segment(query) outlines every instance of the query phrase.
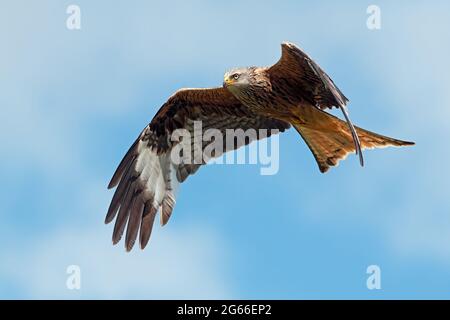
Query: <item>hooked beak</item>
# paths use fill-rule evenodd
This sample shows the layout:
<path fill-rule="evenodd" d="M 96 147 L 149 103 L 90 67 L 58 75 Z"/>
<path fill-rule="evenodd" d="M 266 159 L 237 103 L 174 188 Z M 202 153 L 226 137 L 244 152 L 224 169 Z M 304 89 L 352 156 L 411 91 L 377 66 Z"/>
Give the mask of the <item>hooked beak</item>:
<path fill-rule="evenodd" d="M 233 82 L 233 80 L 228 77 L 225 77 L 223 83 L 223 87 L 226 87 L 232 84 Z"/>

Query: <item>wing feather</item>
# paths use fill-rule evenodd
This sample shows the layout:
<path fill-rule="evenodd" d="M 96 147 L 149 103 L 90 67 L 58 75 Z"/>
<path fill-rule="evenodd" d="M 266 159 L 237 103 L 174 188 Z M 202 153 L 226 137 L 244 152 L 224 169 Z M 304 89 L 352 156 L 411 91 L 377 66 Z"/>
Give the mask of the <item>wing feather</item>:
<path fill-rule="evenodd" d="M 171 150 L 178 143 L 171 140 L 171 134 L 177 129 L 185 129 L 194 134 L 193 121 L 202 121 L 202 134 L 209 129 L 217 129 L 224 135 L 227 129 L 241 129 L 245 131 L 249 128 L 255 129 L 257 134 L 254 138 L 231 144 L 223 144 L 223 149 L 213 156 L 219 156 L 225 152 L 233 150 L 254 140 L 264 138 L 272 133 L 271 129 L 281 132 L 290 127 L 288 123 L 256 114 L 245 107 L 226 88 L 211 88 L 207 89 L 183 89 L 178 91 L 162 106 L 148 126 L 144 129 L 123 158 L 112 178 L 109 187 L 117 187 L 104 222 L 108 223 L 116 218 L 113 234 L 113 244 L 119 243 L 127 225 L 125 244 L 127 251 L 131 250 L 140 231 L 139 237 L 140 247 L 144 248 L 148 244 L 156 214 L 159 210 L 161 215 L 160 222 L 164 226 L 168 221 L 175 205 L 175 195 L 178 184 L 184 181 L 189 175 L 194 174 L 205 161 L 198 163 L 173 163 L 170 154 Z M 203 150 L 206 144 L 201 138 L 201 145 L 195 145 L 194 140 L 183 142 Z M 267 135 L 259 135 L 259 129 L 269 129 Z"/>
<path fill-rule="evenodd" d="M 346 107 L 348 100 L 345 96 L 328 75 L 324 72 L 320 66 L 303 51 L 294 44 L 285 41 L 282 45 L 282 55 L 279 61 L 274 65 L 268 69 L 272 84 L 277 83 L 288 83 L 288 86 L 296 89 L 293 94 L 298 93 L 302 99 L 306 101 L 313 106 L 322 109 L 336 107 L 340 108 L 345 118 L 351 132 L 357 156 L 358 154 L 361 166 L 363 166 L 364 162 L 361 149 L 361 143 L 355 128 L 350 119 Z"/>

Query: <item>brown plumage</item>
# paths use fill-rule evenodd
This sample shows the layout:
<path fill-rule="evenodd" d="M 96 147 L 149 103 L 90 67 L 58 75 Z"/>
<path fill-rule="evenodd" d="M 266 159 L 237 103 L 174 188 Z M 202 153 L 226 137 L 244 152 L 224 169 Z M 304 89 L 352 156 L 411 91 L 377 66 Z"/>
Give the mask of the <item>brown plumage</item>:
<path fill-rule="evenodd" d="M 350 153 L 355 152 L 359 155 L 361 165 L 364 165 L 361 149 L 410 145 L 414 143 L 390 138 L 353 126 L 350 120 L 345 106 L 348 100 L 325 72 L 307 55 L 292 43 L 282 43 L 282 58 L 272 67 L 254 67 L 235 69 L 225 74 L 223 87 L 203 89 L 183 89 L 178 91 L 162 106 L 148 126 L 144 129 L 128 151 L 115 172 L 108 187 L 117 187 L 104 222 L 108 223 L 116 218 L 113 234 L 113 244 L 119 242 L 127 225 L 125 243 L 127 251 L 131 250 L 139 234 L 139 241 L 142 249 L 146 246 L 149 240 L 156 215 L 160 210 L 160 224 L 165 225 L 168 221 L 175 205 L 175 195 L 178 184 L 197 171 L 201 165 L 205 164 L 205 158 L 199 161 L 174 163 L 171 154 L 179 143 L 190 145 L 195 149 L 204 150 L 207 144 L 202 141 L 174 141 L 172 135 L 176 129 L 184 129 L 191 133 L 195 132 L 195 121 L 202 121 L 202 134 L 209 129 L 216 129 L 225 136 L 226 129 L 255 129 L 255 135 L 242 140 L 233 141 L 232 145 L 224 143 L 222 148 L 211 156 L 217 157 L 226 152 L 287 129 L 292 125 L 296 128 L 311 150 L 319 166 L 320 172 L 326 172 L 330 166 L 335 166 Z M 333 107 L 341 108 L 347 122 L 345 122 L 323 111 Z M 268 129 L 267 134 L 263 134 L 259 129 Z"/>

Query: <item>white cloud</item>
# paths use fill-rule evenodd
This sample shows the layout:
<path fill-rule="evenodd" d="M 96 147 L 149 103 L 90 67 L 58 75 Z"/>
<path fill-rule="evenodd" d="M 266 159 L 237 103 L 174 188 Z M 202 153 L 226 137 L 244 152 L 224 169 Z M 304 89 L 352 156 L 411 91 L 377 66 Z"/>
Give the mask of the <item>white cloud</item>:
<path fill-rule="evenodd" d="M 0 57 L 2 94 L 0 100 L 3 125 L 0 129 L 0 142 L 4 149 L 5 161 L 12 162 L 14 176 L 20 176 L 22 165 L 31 165 L 49 179 L 57 179 L 59 185 L 67 187 L 73 179 L 78 182 L 67 199 L 72 208 L 60 211 L 67 215 L 82 211 L 80 221 L 89 213 L 102 211 L 111 197 L 97 191 L 104 188 L 102 182 L 89 185 L 89 176 L 94 170 L 83 156 L 85 119 L 116 118 L 127 112 L 124 122 L 133 117 L 132 108 L 142 108 L 143 92 L 163 101 L 169 92 L 156 95 L 155 91 L 176 89 L 180 85 L 178 75 L 195 69 L 194 79 L 208 86 L 217 69 L 219 83 L 223 69 L 235 65 L 272 63 L 279 55 L 278 42 L 284 40 L 296 41 L 321 62 L 335 55 L 336 48 L 357 53 L 362 37 L 371 37 L 378 47 L 368 46 L 360 51 L 367 55 L 354 62 L 362 64 L 394 108 L 380 105 L 380 110 L 396 121 L 389 128 L 401 133 L 400 139 L 413 133 L 423 139 L 414 149 L 403 152 L 416 152 L 415 164 L 408 164 L 412 172 L 405 183 L 402 198 L 392 203 L 392 220 L 380 224 L 394 250 L 402 254 L 438 258 L 450 264 L 449 207 L 447 196 L 449 171 L 445 162 L 449 154 L 446 138 L 450 135 L 448 123 L 450 96 L 448 46 L 441 34 L 448 29 L 447 8 L 426 5 L 395 8 L 382 4 L 383 26 L 379 33 L 370 33 L 365 27 L 365 8 L 331 11 L 326 23 L 316 24 L 314 30 L 302 27 L 317 22 L 323 7 L 307 8 L 303 11 L 270 10 L 271 22 L 283 19 L 283 23 L 245 26 L 252 29 L 253 43 L 242 30 L 247 10 L 236 10 L 228 3 L 220 10 L 203 11 L 202 19 L 197 19 L 199 7 L 205 4 L 172 6 L 169 19 L 151 4 L 145 9 L 122 4 L 124 10 L 105 11 L 104 4 L 83 5 L 83 31 L 71 34 L 65 28 L 65 7 L 56 1 L 51 6 L 27 3 L 24 11 L 23 5 L 10 2 L 8 10 L 0 11 L 0 33 L 5 36 Z M 232 292 L 223 266 L 227 265 L 223 247 L 215 234 L 206 227 L 175 229 L 170 225 L 161 230 L 157 226 L 149 247 L 143 252 L 137 250 L 129 254 L 109 243 L 111 229 L 100 224 L 67 227 L 74 220 L 64 217 L 65 222 L 55 234 L 50 227 L 49 235 L 34 243 L 4 243 L 0 255 L 2 276 L 21 288 L 28 298 L 109 298 L 134 297 L 157 298 L 228 298 Z M 82 291 L 76 293 L 65 288 L 66 266 L 77 263 L 82 269 Z M 384 196 L 379 184 L 365 180 L 359 192 L 371 194 L 373 198 Z M 22 228 L 18 223 L 14 228 L 3 226 L 8 236 L 3 238 L 15 241 Z M 202 35 L 206 24 L 228 32 L 220 36 Z M 352 112 L 371 114 L 352 100 Z M 264 19 L 264 9 L 250 4 L 255 15 Z M 364 223 L 365 217 L 356 212 L 347 219 Z M 2 203 L 0 212 L 18 216 Z M 157 108 L 157 101 L 148 101 L 150 114 Z M 298 211 L 317 213 L 302 203 Z M 323 67 L 333 75 L 333 60 Z M 370 205 L 368 198 L 360 195 L 364 202 L 360 207 Z M 162 25 L 165 29 L 163 39 L 157 27 Z M 48 212 L 31 212 L 47 218 Z M 298 197 L 298 189 L 292 188 L 293 198 Z M 425 195 L 429 197 L 437 205 L 429 205 Z M 315 189 L 310 198 L 316 199 L 318 193 Z M 370 61 L 379 61 L 371 70 Z M 391 167 L 402 166 L 400 160 Z M 341 28 L 328 28 L 338 25 L 342 20 Z M 339 224 L 346 217 L 338 216 Z M 165 71 L 171 76 L 159 76 Z M 176 41 L 168 41 L 172 34 Z M 202 84 L 184 83 L 190 86 Z"/>
<path fill-rule="evenodd" d="M 119 10 L 112 10 L 109 15 L 104 15 L 104 5 L 82 4 L 83 28 L 80 32 L 71 32 L 65 29 L 65 6 L 57 2 L 48 2 L 44 5 L 26 4 L 28 10 L 22 11 L 23 4 L 10 3 L 0 14 L 1 35 L 6 32 L 4 47 L 8 49 L 0 51 L 0 64 L 5 71 L 0 76 L 0 80 L 4 93 L 0 98 L 2 119 L 7 119 L 0 129 L 0 141 L 6 153 L 15 156 L 6 158 L 5 172 L 16 177 L 24 170 L 42 173 L 48 182 L 57 182 L 66 189 L 65 194 L 44 194 L 46 211 L 41 213 L 42 219 L 53 219 L 54 210 L 63 212 L 65 224 L 49 225 L 47 233 L 39 242 L 29 243 L 29 238 L 17 239 L 17 226 L 3 234 L 15 239 L 13 246 L 2 248 L 0 255 L 0 276 L 21 289 L 21 297 L 36 298 L 224 298 L 232 296 L 224 268 L 226 264 L 225 251 L 218 238 L 207 226 L 187 227 L 182 230 L 175 229 L 170 225 L 162 229 L 155 225 L 153 239 L 144 252 L 137 248 L 128 255 L 122 247 L 113 247 L 109 241 L 111 228 L 103 226 L 100 217 L 94 227 L 86 221 L 87 214 L 103 212 L 111 195 L 97 176 L 90 176 L 93 170 L 84 155 L 86 123 L 95 118 L 115 117 L 136 107 L 142 100 L 143 91 L 160 90 L 158 86 L 143 85 L 154 74 L 160 74 L 167 66 L 158 63 L 158 59 L 166 58 L 167 52 L 178 48 L 193 53 L 195 45 L 186 40 L 182 43 L 164 42 L 168 47 L 155 49 L 158 44 L 151 39 L 159 34 L 140 28 L 138 23 L 120 24 L 123 13 Z M 72 264 L 80 265 L 82 274 L 82 290 L 78 292 L 66 290 L 66 267 Z M 2 204 L 1 215 L 16 216 L 9 200 Z M 142 9 L 123 4 L 135 17 Z M 187 61 L 171 61 L 172 69 Z M 45 233 L 37 231 L 32 238 L 37 239 Z M 149 101 L 155 111 L 159 102 Z M 75 213 L 83 223 L 79 224 L 74 219 Z M 147 14 L 142 13 L 141 18 L 147 20 Z M 67 206 L 71 206 L 63 210 L 57 206 Z M 177 56 L 185 56 L 182 51 Z M 141 30 L 137 36 L 135 30 Z"/>
<path fill-rule="evenodd" d="M 448 193 L 450 186 L 450 169 L 448 162 L 450 151 L 448 147 L 450 107 L 450 61 L 448 57 L 450 50 L 450 43 L 442 40 L 450 26 L 447 16 L 448 2 L 441 2 L 431 6 L 424 3 L 407 6 L 401 3 L 380 3 L 382 14 L 382 30 L 372 32 L 366 28 L 352 30 L 342 29 L 334 31 L 339 42 L 343 37 L 349 41 L 348 53 L 359 53 L 348 66 L 357 66 L 360 73 L 347 76 L 343 84 L 351 82 L 352 78 L 361 78 L 363 85 L 355 86 L 359 91 L 344 90 L 349 96 L 351 101 L 349 107 L 356 123 L 364 127 L 364 117 L 373 123 L 368 129 L 403 139 L 415 141 L 417 145 L 411 148 L 374 151 L 365 152 L 367 164 L 364 170 L 357 167 L 356 160 L 352 157 L 324 177 L 311 173 L 310 178 L 316 179 L 315 184 L 323 187 L 302 191 L 305 200 L 297 207 L 302 216 L 322 224 L 330 223 L 344 225 L 356 222 L 357 226 L 382 235 L 388 249 L 403 257 L 428 258 L 446 265 L 450 264 L 450 204 Z M 336 205 L 334 201 L 322 202 L 320 206 L 316 205 L 317 192 L 335 184 L 341 185 L 344 181 L 350 188 L 340 188 L 332 191 L 341 198 L 339 208 L 349 207 L 336 215 Z M 291 189 L 293 199 L 297 196 L 299 190 Z M 357 21 L 353 20 L 348 26 L 354 27 Z M 369 96 L 363 86 L 370 87 Z M 354 170 L 347 170 L 351 165 Z"/>
<path fill-rule="evenodd" d="M 386 215 L 392 218 L 385 224 L 387 233 L 395 251 L 402 255 L 435 259 L 450 265 L 450 239 L 448 231 L 450 227 L 450 204 L 448 196 L 450 171 L 447 161 L 450 154 L 447 139 L 450 134 L 448 119 L 450 115 L 450 76 L 447 71 L 450 67 L 448 56 L 450 44 L 442 40 L 443 35 L 450 26 L 447 18 L 448 4 L 443 2 L 430 7 L 423 3 L 412 6 L 401 15 L 397 15 L 390 23 L 389 29 L 385 29 L 382 43 L 389 43 L 398 46 L 390 48 L 382 62 L 383 73 L 376 69 L 369 71 L 376 77 L 380 86 L 387 88 L 389 96 L 400 121 L 396 128 L 412 134 L 417 143 L 413 151 L 414 157 L 409 159 L 408 166 L 410 173 L 405 179 L 401 193 L 402 200 Z"/>
<path fill-rule="evenodd" d="M 396 217 L 390 225 L 390 239 L 394 245 L 394 249 L 404 257 L 418 257 L 425 258 L 429 261 L 435 261 L 442 262 L 449 266 L 450 262 L 450 235 L 448 231 L 450 228 L 450 221 L 448 208 L 436 209 L 436 206 L 430 205 L 430 209 L 423 206 L 416 207 L 414 200 L 409 207 L 401 208 L 401 211 L 397 212 Z"/>
<path fill-rule="evenodd" d="M 226 253 L 218 242 L 217 236 L 204 227 L 188 227 L 183 230 L 176 230 L 166 227 L 162 230 L 155 225 L 153 237 L 146 250 L 135 249 L 130 253 L 126 253 L 123 247 L 113 247 L 109 241 L 109 228 L 73 229 L 51 235 L 32 245 L 27 246 L 22 252 L 18 249 L 2 251 L 1 258 L 2 264 L 0 268 L 2 275 L 10 281 L 23 287 L 25 294 L 24 298 L 56 298 L 66 299 L 89 298 L 132 298 L 165 299 L 169 298 L 204 299 L 219 299 L 230 298 L 232 293 L 223 269 L 226 264 Z M 81 269 L 81 291 L 73 291 L 66 289 L 66 268 L 70 265 L 78 265 Z"/>

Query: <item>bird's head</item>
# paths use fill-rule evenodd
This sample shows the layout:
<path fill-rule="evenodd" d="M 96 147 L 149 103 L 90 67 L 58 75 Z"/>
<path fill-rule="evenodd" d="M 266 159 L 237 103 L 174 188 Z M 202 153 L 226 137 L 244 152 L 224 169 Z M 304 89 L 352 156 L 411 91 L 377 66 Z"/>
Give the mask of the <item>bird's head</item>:
<path fill-rule="evenodd" d="M 255 94 L 262 91 L 271 91 L 271 84 L 269 78 L 266 73 L 265 68 L 251 67 L 246 68 L 239 68 L 226 72 L 224 76 L 223 87 L 229 90 L 232 94 L 238 98 L 244 98 L 244 96 L 248 96 L 250 94 Z"/>
<path fill-rule="evenodd" d="M 252 72 L 251 68 L 238 68 L 229 71 L 225 73 L 224 77 L 223 86 L 227 88 L 236 87 L 242 87 L 246 86 L 251 85 L 252 81 Z"/>
<path fill-rule="evenodd" d="M 266 73 L 264 68 L 252 67 L 245 68 L 239 68 L 226 72 L 224 76 L 223 87 L 226 88 L 236 95 L 240 93 L 246 92 L 250 90 L 254 92 L 260 90 L 271 90 L 271 86 L 270 81 Z"/>

